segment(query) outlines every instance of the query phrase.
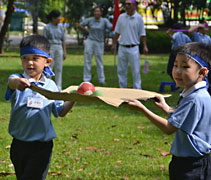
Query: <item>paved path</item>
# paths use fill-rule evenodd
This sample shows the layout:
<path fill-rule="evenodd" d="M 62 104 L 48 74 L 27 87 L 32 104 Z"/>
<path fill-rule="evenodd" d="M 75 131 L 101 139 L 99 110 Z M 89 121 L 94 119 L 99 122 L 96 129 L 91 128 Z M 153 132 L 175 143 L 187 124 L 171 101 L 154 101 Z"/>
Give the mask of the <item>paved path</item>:
<path fill-rule="evenodd" d="M 18 48 L 22 38 L 23 38 L 23 36 L 21 33 L 17 35 L 11 34 L 9 36 L 10 46 L 8 47 L 14 48 Z M 71 34 L 73 35 L 68 34 L 67 37 L 66 42 L 67 48 L 70 47 L 68 48 L 73 47 L 80 47 L 78 46 L 77 35 L 75 35 Z"/>

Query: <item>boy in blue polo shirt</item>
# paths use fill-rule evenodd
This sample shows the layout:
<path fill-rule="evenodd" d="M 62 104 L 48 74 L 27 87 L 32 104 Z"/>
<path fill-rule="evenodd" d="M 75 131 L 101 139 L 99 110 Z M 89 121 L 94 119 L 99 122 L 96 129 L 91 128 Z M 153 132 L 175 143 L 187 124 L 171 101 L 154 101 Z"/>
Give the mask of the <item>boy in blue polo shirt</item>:
<path fill-rule="evenodd" d="M 5 96 L 6 100 L 10 100 L 11 104 L 11 112 L 9 126 L 9 132 L 13 139 L 11 146 L 10 157 L 15 169 L 17 179 L 20 180 L 24 179 L 37 180 L 43 180 L 46 178 L 51 158 L 53 145 L 53 140 L 56 136 L 51 120 L 51 113 L 53 113 L 55 117 L 61 116 L 62 117 L 66 115 L 74 105 L 74 102 L 65 101 L 67 102 L 59 101 L 49 100 L 40 94 L 31 90 L 29 86 L 33 83 L 40 87 L 53 91 L 58 91 L 56 84 L 52 80 L 46 77 L 53 75 L 52 70 L 48 67 L 52 61 L 49 55 L 50 45 L 47 39 L 39 35 L 31 35 L 33 36 L 24 37 L 20 44 L 20 53 L 22 64 L 24 70 L 24 74 L 14 74 L 9 77 L 7 91 Z"/>
<path fill-rule="evenodd" d="M 143 104 L 136 100 L 128 101 L 129 105 L 137 107 L 142 112 L 159 128 L 165 133 L 168 134 L 176 133 L 170 152 L 173 156 L 169 166 L 169 172 L 170 180 L 211 180 L 211 160 L 210 156 L 211 144 L 211 110 L 210 112 L 211 98 L 207 90 L 209 84 L 206 77 L 211 64 L 211 47 L 201 43 L 193 42 L 180 46 L 176 51 L 176 57 L 172 74 L 177 86 L 184 87 L 183 91 L 177 107 L 173 109 L 167 105 L 163 97 L 159 96 L 156 96 L 159 101 L 154 101 L 155 105 L 169 115 L 168 120 L 155 114 L 145 107 Z"/>

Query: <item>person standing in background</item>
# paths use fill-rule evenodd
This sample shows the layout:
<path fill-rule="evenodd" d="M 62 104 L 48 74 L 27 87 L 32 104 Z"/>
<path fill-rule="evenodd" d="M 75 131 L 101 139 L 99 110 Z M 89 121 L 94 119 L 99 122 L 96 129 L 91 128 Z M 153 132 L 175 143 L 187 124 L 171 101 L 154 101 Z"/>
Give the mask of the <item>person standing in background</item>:
<path fill-rule="evenodd" d="M 115 29 L 115 33 L 112 46 L 110 51 L 114 52 L 115 46 L 118 39 L 119 39 L 118 60 L 118 65 L 117 69 L 119 81 L 119 84 L 120 88 L 127 88 L 127 79 L 128 63 L 130 63 L 132 73 L 133 77 L 133 88 L 136 89 L 141 89 L 140 65 L 140 54 L 139 50 L 140 38 L 143 43 L 144 49 L 144 53 L 148 53 L 148 49 L 146 39 L 146 34 L 144 26 L 144 23 L 141 15 L 137 13 L 136 8 L 136 4 L 137 6 L 136 0 L 126 0 L 125 5 L 126 13 L 121 14 L 118 19 L 117 22 Z"/>
<path fill-rule="evenodd" d="M 105 79 L 103 63 L 103 59 L 102 59 L 104 52 L 104 48 L 105 32 L 107 29 L 111 31 L 112 29 L 112 25 L 109 21 L 108 19 L 104 18 L 101 17 L 102 13 L 102 9 L 99 7 L 95 7 L 94 10 L 94 17 L 91 17 L 86 19 L 79 24 L 78 27 L 79 28 L 89 33 L 88 37 L 85 43 L 84 56 L 84 64 L 83 81 L 88 82 L 90 82 L 92 77 L 91 74 L 92 56 L 95 55 L 95 58 L 97 67 L 97 71 L 98 79 L 100 84 L 103 85 L 105 84 Z"/>
<path fill-rule="evenodd" d="M 48 14 L 47 18 L 48 18 L 50 22 L 44 29 L 44 35 L 48 40 L 51 45 L 50 50 L 50 54 L 53 60 L 51 64 L 51 68 L 54 70 L 55 74 L 55 82 L 59 90 L 62 90 L 62 78 L 63 62 L 66 58 L 66 43 L 65 45 L 66 35 L 63 27 L 59 25 L 60 19 L 61 21 L 61 13 L 57 10 L 53 10 Z"/>

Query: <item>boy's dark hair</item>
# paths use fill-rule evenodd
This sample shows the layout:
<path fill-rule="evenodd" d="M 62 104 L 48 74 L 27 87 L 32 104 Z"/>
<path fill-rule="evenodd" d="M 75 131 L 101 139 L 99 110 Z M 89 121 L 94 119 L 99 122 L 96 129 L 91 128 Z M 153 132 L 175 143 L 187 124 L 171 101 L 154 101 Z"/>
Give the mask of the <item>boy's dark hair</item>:
<path fill-rule="evenodd" d="M 175 53 L 176 55 L 179 54 L 186 54 L 190 53 L 192 56 L 196 55 L 203 59 L 204 61 L 208 63 L 209 67 L 210 70 L 211 66 L 211 46 L 209 46 L 203 43 L 197 42 L 189 42 L 191 43 L 187 43 L 183 45 L 182 45 L 175 49 Z"/>
<path fill-rule="evenodd" d="M 49 54 L 50 52 L 50 44 L 47 39 L 43 36 L 39 35 L 29 35 L 31 36 L 27 36 L 22 39 L 20 44 L 20 48 L 27 47 L 27 46 L 37 48 L 42 50 Z"/>
<path fill-rule="evenodd" d="M 60 11 L 56 10 L 52 10 L 47 16 L 48 20 L 50 20 L 51 22 L 52 18 L 57 18 L 61 16 L 61 15 Z"/>

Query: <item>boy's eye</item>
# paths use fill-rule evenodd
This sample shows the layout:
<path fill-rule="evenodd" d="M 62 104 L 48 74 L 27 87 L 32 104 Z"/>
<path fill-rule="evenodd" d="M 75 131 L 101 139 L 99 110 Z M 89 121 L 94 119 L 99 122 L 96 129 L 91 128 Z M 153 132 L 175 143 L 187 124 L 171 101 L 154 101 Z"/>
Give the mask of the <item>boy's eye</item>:
<path fill-rule="evenodd" d="M 186 69 L 190 67 L 186 65 L 187 66 L 184 66 L 182 67 Z"/>
<path fill-rule="evenodd" d="M 38 60 L 40 58 L 36 57 L 33 57 L 33 60 Z"/>

